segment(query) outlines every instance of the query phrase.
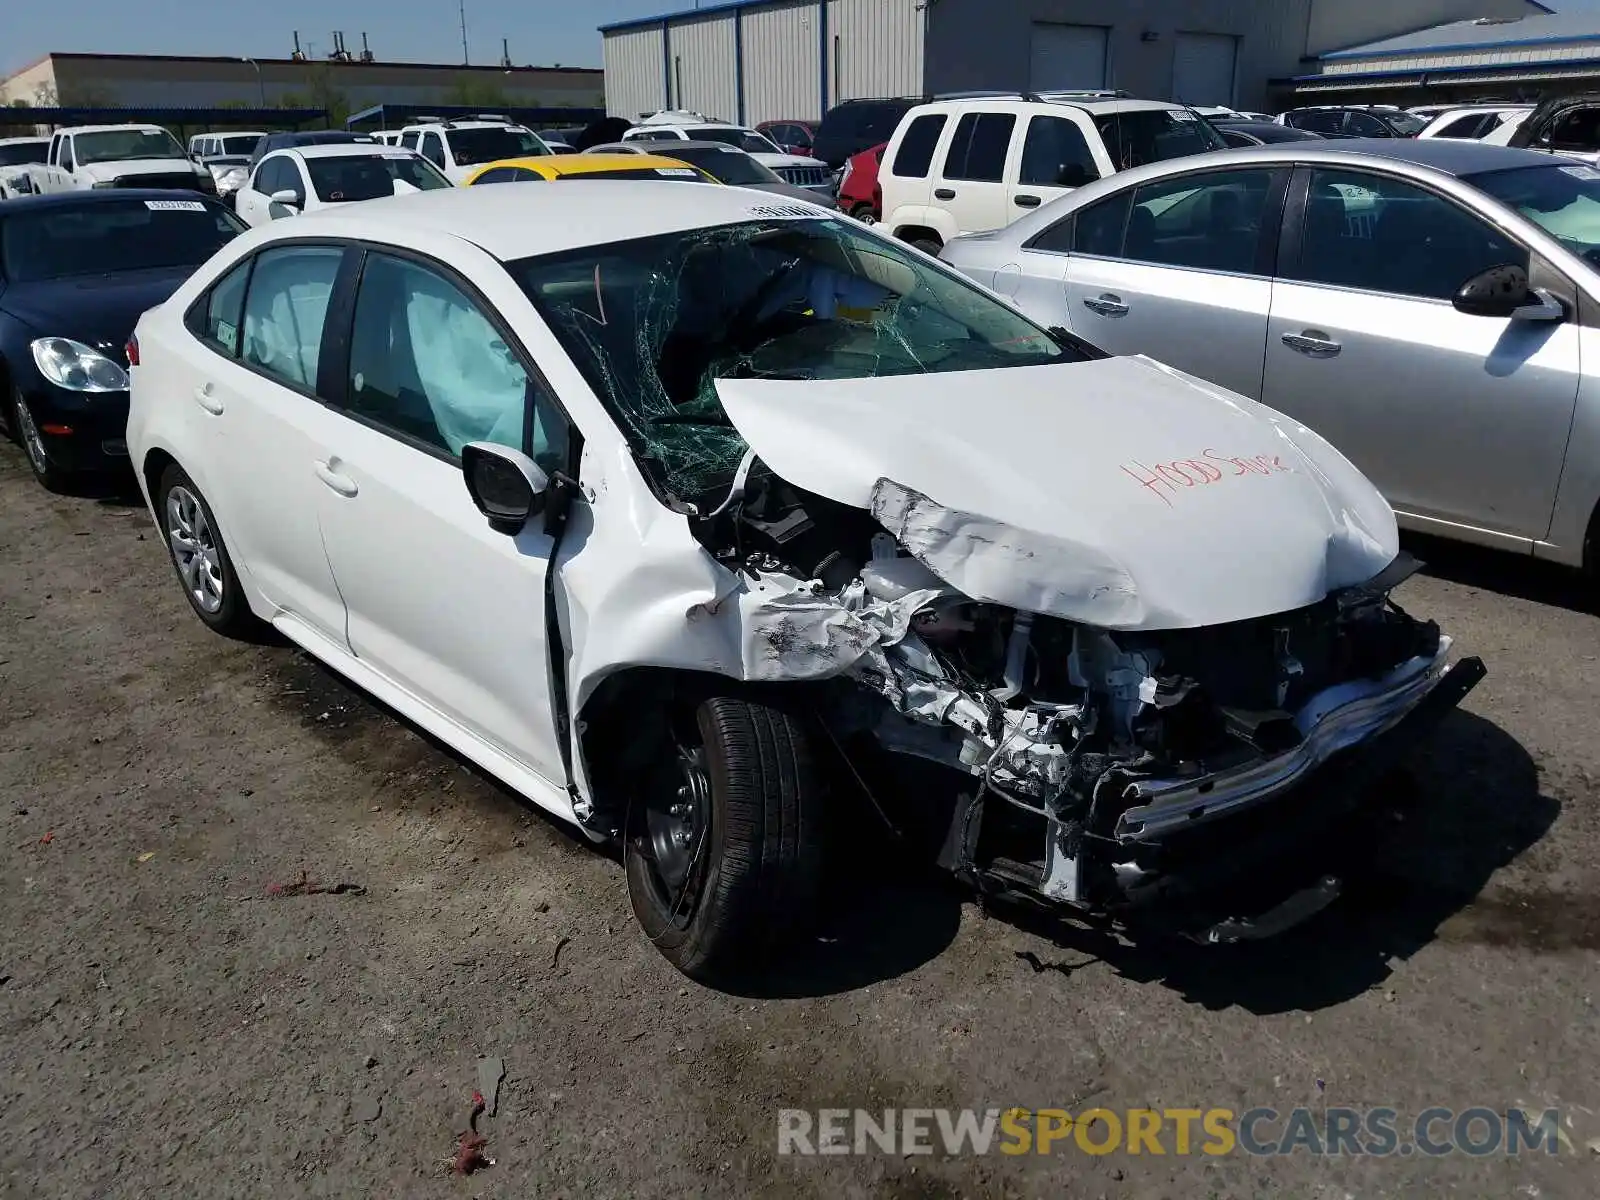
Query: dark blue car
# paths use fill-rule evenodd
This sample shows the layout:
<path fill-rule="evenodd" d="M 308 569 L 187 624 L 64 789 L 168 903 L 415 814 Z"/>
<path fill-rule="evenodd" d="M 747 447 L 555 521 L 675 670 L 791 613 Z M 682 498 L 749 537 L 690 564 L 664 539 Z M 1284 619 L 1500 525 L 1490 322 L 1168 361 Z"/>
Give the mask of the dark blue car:
<path fill-rule="evenodd" d="M 218 201 L 202 195 L 151 190 L 111 189 L 0 200 L 0 412 L 11 435 L 23 446 L 36 477 L 53 491 L 70 485 L 74 477 L 127 468 L 125 433 L 128 408 L 127 343 L 142 312 L 166 300 L 195 268 L 247 227 Z"/>

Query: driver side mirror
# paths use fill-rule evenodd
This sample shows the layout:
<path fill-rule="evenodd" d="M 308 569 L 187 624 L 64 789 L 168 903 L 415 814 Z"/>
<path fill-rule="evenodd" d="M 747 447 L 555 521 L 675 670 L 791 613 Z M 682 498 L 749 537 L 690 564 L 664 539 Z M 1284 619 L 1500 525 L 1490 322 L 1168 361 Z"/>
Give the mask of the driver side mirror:
<path fill-rule="evenodd" d="M 1455 310 L 1468 315 L 1505 319 L 1548 321 L 1565 319 L 1565 308 L 1549 294 L 1531 288 L 1527 271 L 1519 264 L 1503 264 L 1488 269 L 1466 280 L 1457 290 L 1452 300 Z"/>
<path fill-rule="evenodd" d="M 270 194 L 268 198 L 272 204 L 281 206 L 296 213 L 303 204 L 303 200 L 299 193 L 291 189 L 280 189 Z"/>
<path fill-rule="evenodd" d="M 491 442 L 472 442 L 464 445 L 461 452 L 462 468 L 467 489 L 474 503 L 496 531 L 512 535 L 520 532 L 530 518 L 541 509 L 549 486 L 549 477 L 532 459 L 519 451 Z"/>

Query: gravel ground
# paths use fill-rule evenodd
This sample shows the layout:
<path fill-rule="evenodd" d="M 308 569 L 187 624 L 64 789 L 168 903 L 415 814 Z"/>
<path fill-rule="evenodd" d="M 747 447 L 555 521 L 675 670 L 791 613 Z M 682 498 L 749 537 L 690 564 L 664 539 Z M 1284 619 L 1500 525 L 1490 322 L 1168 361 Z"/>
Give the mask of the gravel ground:
<path fill-rule="evenodd" d="M 49 496 L 34 486 L 15 447 L 0 447 L 0 1194 L 23 1196 L 209 1195 L 646 1196 L 1385 1196 L 1448 1188 L 1461 1196 L 1594 1196 L 1600 1188 L 1595 997 L 1600 936 L 1596 620 L 1566 576 L 1509 559 L 1424 544 L 1437 561 L 1399 597 L 1486 660 L 1491 674 L 1416 759 L 1423 805 L 1345 900 L 1298 931 L 1266 945 L 1210 951 L 1103 944 L 1078 933 L 986 914 L 943 882 L 897 867 L 837 892 L 822 938 L 786 963 L 760 995 L 728 995 L 688 984 L 653 951 L 631 920 L 620 866 L 285 644 L 239 645 L 213 637 L 188 612 L 147 514 L 129 499 Z M 1430 1106 L 1563 1109 L 1563 1155 L 1278 1157 L 1114 1154 L 779 1157 L 779 1108 L 1007 1107 L 1396 1107 L 1407 1118 Z M 465 1179 L 447 1167 L 484 1054 L 507 1065 L 497 1113 L 480 1121 L 495 1166 Z M 359 884 L 365 894 L 271 895 L 305 873 L 313 882 Z"/>

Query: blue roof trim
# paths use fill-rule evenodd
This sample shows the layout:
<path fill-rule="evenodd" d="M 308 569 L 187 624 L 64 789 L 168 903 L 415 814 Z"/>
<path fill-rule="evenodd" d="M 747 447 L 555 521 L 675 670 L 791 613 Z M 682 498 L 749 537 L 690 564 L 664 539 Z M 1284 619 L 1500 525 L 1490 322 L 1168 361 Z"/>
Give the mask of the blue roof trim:
<path fill-rule="evenodd" d="M 1359 48 L 1325 53 L 1318 58 L 1322 61 L 1408 57 L 1445 53 L 1476 52 L 1487 52 L 1514 47 L 1560 44 L 1575 44 L 1600 42 L 1600 33 L 1590 34 L 1514 39 L 1492 42 L 1462 43 L 1415 46 L 1407 48 L 1363 51 Z"/>
<path fill-rule="evenodd" d="M 783 0 L 729 0 L 729 2 L 710 4 L 697 8 L 682 9 L 654 15 L 615 22 L 597 27 L 602 34 L 626 30 L 658 26 L 665 22 L 686 18 L 703 17 L 731 13 L 746 9 L 765 7 L 785 1 Z"/>
<path fill-rule="evenodd" d="M 1439 76 L 1491 72 L 1529 73 L 1548 68 L 1587 67 L 1600 67 L 1600 56 L 1579 59 L 1559 60 L 1546 63 L 1533 62 L 1478 64 L 1449 67 L 1427 68 L 1416 67 L 1396 70 L 1385 70 L 1328 74 L 1320 73 L 1288 77 L 1290 83 L 1303 83 L 1314 82 L 1334 84 L 1347 80 L 1353 81 L 1408 77 L 1424 77 L 1431 79 Z"/>

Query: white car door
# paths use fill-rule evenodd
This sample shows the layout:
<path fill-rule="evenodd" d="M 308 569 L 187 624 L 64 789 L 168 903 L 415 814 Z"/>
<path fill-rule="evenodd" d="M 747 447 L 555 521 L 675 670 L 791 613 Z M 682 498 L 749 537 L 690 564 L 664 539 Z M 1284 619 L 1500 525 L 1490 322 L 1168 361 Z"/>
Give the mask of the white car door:
<path fill-rule="evenodd" d="M 1016 112 L 975 110 L 962 113 L 957 120 L 949 146 L 932 179 L 932 207 L 944 209 L 952 217 L 959 232 L 977 232 L 1001 228 L 1010 223 L 1014 209 L 1011 204 L 1007 169 L 1019 123 Z"/>
<path fill-rule="evenodd" d="M 1535 323 L 1458 312 L 1450 300 L 1466 278 L 1507 262 L 1531 267 L 1529 251 L 1452 199 L 1390 176 L 1347 170 L 1311 171 L 1298 256 L 1280 265 L 1272 302 L 1263 401 L 1309 424 L 1351 459 L 1402 513 L 1523 539 L 1544 537 L 1549 528 L 1580 382 L 1579 330 L 1574 320 Z M 1536 273 L 1553 282 L 1552 270 L 1534 265 Z"/>
<path fill-rule="evenodd" d="M 208 495 L 225 529 L 231 551 L 269 603 L 314 634 L 342 648 L 345 644 L 345 614 L 318 530 L 317 509 L 321 488 L 315 470 L 331 426 L 338 420 L 319 398 L 318 380 L 327 309 L 345 252 L 338 246 L 289 245 L 266 249 L 217 282 L 202 305 L 210 313 L 194 350 L 195 369 L 190 395 L 174 400 L 197 404 L 208 440 Z"/>
<path fill-rule="evenodd" d="M 1100 140 L 1091 127 L 1086 128 L 1087 117 L 1076 113 L 1061 115 L 1028 115 L 1020 159 L 1016 171 L 1008 175 L 1010 204 L 1007 214 L 1008 223 L 1053 200 L 1110 172 L 1108 162 L 1103 165 L 1097 161 L 1091 146 Z"/>
<path fill-rule="evenodd" d="M 354 304 L 340 428 L 332 443 L 320 494 L 321 528 L 339 590 L 348 608 L 352 651 L 396 685 L 558 787 L 563 781 L 546 635 L 545 583 L 553 542 L 537 518 L 514 537 L 491 529 L 468 495 L 458 455 L 466 441 L 492 441 L 528 451 L 549 472 L 569 469 L 567 424 L 484 300 L 431 263 L 370 251 Z M 492 284 L 514 293 L 514 285 L 487 256 L 479 256 Z"/>
<path fill-rule="evenodd" d="M 1260 398 L 1281 196 L 1288 172 L 1263 167 L 1205 171 L 1170 177 L 1123 191 L 1078 211 L 1064 280 L 1070 329 L 1113 354 L 1142 353 L 1252 398 Z"/>

